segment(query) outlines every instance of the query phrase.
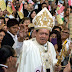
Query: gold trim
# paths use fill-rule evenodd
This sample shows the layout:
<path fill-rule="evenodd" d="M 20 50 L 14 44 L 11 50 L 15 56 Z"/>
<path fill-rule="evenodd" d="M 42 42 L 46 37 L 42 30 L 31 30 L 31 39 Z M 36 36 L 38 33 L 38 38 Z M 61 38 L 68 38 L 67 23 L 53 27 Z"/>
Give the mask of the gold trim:
<path fill-rule="evenodd" d="M 49 27 L 39 27 L 35 28 L 35 30 L 42 29 L 47 29 L 51 31 L 52 29 Z"/>

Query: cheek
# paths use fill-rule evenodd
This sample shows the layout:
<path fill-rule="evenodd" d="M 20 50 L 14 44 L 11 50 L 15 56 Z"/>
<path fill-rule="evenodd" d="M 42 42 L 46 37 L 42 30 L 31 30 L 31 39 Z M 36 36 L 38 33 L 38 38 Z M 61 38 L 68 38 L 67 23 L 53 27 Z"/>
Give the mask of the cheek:
<path fill-rule="evenodd" d="M 46 38 L 47 42 L 49 38 L 49 37 L 48 35 Z"/>
<path fill-rule="evenodd" d="M 52 38 L 53 37 L 50 37 L 50 43 Z"/>
<path fill-rule="evenodd" d="M 31 14 L 31 17 L 33 17 L 33 14 Z"/>
<path fill-rule="evenodd" d="M 14 29 L 10 31 L 13 33 L 16 31 Z"/>
<path fill-rule="evenodd" d="M 13 29 L 10 31 L 14 32 L 16 30 Z"/>

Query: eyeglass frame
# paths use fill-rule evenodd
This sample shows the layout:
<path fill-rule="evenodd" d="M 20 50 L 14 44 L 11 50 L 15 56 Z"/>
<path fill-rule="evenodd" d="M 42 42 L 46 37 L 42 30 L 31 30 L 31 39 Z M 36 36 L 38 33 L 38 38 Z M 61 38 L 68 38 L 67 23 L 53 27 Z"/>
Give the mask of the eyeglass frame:
<path fill-rule="evenodd" d="M 66 34 L 70 34 L 68 32 L 60 31 Z"/>

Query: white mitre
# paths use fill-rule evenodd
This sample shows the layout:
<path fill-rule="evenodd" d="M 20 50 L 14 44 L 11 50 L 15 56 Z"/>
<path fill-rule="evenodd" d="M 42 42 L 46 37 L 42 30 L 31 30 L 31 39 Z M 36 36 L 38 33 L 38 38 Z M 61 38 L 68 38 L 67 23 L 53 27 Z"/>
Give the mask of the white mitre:
<path fill-rule="evenodd" d="M 43 28 L 47 29 L 51 31 L 54 26 L 53 18 L 51 14 L 46 7 L 42 9 L 34 18 L 32 22 L 33 22 L 35 30 L 36 29 L 42 29 Z"/>

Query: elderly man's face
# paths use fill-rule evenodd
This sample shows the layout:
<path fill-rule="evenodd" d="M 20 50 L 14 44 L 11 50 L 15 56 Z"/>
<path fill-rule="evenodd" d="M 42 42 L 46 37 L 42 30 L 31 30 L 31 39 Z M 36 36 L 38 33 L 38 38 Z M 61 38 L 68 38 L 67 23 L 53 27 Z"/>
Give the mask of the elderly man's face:
<path fill-rule="evenodd" d="M 36 39 L 39 44 L 43 45 L 48 41 L 49 35 L 49 30 L 47 29 L 39 29 L 38 33 L 37 31 L 36 34 Z"/>

